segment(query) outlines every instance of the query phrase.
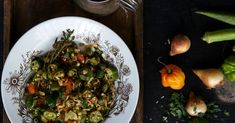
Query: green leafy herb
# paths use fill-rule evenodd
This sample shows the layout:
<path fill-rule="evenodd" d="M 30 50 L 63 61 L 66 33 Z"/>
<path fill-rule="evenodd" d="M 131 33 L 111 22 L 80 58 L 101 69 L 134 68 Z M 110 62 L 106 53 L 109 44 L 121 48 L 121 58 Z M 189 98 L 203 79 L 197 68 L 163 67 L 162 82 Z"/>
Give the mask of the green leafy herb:
<path fill-rule="evenodd" d="M 65 33 L 65 31 L 63 31 L 63 37 L 61 37 L 61 38 L 58 42 L 58 39 L 56 39 L 54 45 L 53 43 L 53 48 L 56 49 L 48 53 L 45 59 L 46 59 L 45 62 L 48 63 L 48 62 L 51 63 L 59 56 L 61 52 L 73 44 L 75 42 L 73 42 L 75 38 L 75 36 L 72 36 L 72 35 L 74 31 L 74 30 L 67 29 Z"/>
<path fill-rule="evenodd" d="M 185 101 L 184 97 L 182 93 L 173 93 L 170 98 L 170 102 L 168 106 L 169 106 L 169 111 L 171 115 L 179 119 L 181 119 L 187 116 L 187 114 L 184 108 L 184 105 Z"/>

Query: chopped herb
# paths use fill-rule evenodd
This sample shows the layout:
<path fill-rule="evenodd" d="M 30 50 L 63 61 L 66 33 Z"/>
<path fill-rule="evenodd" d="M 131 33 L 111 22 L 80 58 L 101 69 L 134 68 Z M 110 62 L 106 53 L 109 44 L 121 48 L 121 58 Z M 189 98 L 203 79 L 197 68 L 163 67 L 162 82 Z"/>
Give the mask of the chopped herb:
<path fill-rule="evenodd" d="M 224 115 L 227 117 L 231 116 L 229 115 L 231 114 L 227 111 L 224 111 Z"/>
<path fill-rule="evenodd" d="M 168 122 L 168 117 L 164 116 L 162 116 L 163 123 L 164 122 L 168 123 L 166 122 Z"/>

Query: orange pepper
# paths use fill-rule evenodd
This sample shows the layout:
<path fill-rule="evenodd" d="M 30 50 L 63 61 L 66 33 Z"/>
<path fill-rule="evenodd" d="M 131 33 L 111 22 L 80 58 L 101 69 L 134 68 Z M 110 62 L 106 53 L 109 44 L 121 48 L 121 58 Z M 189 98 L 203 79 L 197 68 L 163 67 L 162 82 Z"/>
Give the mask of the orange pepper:
<path fill-rule="evenodd" d="M 175 90 L 179 90 L 183 88 L 185 84 L 185 75 L 181 68 L 176 65 L 172 64 L 168 64 L 170 65 L 167 65 L 163 68 L 161 69 L 160 74 L 161 72 L 162 83 L 163 87 L 169 87 Z"/>

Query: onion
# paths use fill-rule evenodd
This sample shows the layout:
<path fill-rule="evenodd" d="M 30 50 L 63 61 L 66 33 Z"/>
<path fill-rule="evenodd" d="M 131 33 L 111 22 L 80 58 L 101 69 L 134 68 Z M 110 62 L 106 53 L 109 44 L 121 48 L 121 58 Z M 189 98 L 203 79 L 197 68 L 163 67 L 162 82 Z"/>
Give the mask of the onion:
<path fill-rule="evenodd" d="M 172 40 L 171 41 L 171 49 L 169 54 L 171 55 L 169 56 L 173 56 L 175 55 L 184 53 L 188 51 L 191 45 L 191 41 L 190 40 L 187 36 L 181 34 L 177 34 L 179 35 L 174 36 Z"/>
<path fill-rule="evenodd" d="M 202 114 L 206 113 L 207 109 L 207 105 L 206 104 L 202 99 L 195 96 L 193 92 L 192 93 L 191 91 L 190 96 L 186 104 L 185 109 L 190 116 L 199 116 L 199 114 L 203 113 Z"/>
<path fill-rule="evenodd" d="M 214 68 L 211 68 L 207 69 L 199 69 L 193 70 L 193 71 L 200 79 L 204 84 L 205 85 L 206 85 L 208 89 L 219 87 L 223 85 L 224 83 L 224 76 L 222 72 L 218 69 Z"/>

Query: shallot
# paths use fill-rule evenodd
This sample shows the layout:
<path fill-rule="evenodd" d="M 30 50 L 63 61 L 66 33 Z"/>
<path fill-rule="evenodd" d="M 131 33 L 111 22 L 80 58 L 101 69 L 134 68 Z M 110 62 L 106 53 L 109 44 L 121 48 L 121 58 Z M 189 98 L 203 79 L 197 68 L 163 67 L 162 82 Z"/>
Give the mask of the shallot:
<path fill-rule="evenodd" d="M 171 45 L 171 49 L 169 55 L 171 56 L 175 56 L 175 55 L 184 53 L 188 51 L 191 45 L 191 41 L 190 40 L 187 36 L 181 34 L 177 34 L 179 35 L 174 36 L 170 43 Z"/>
<path fill-rule="evenodd" d="M 224 83 L 224 74 L 218 69 L 214 68 L 211 68 L 207 69 L 196 69 L 192 71 L 195 73 L 208 89 L 219 87 L 223 85 Z"/>
<path fill-rule="evenodd" d="M 200 116 L 198 115 L 206 113 L 207 109 L 207 106 L 205 102 L 200 98 L 195 96 L 193 92 L 191 92 L 188 100 L 186 104 L 185 109 L 190 116 Z"/>

